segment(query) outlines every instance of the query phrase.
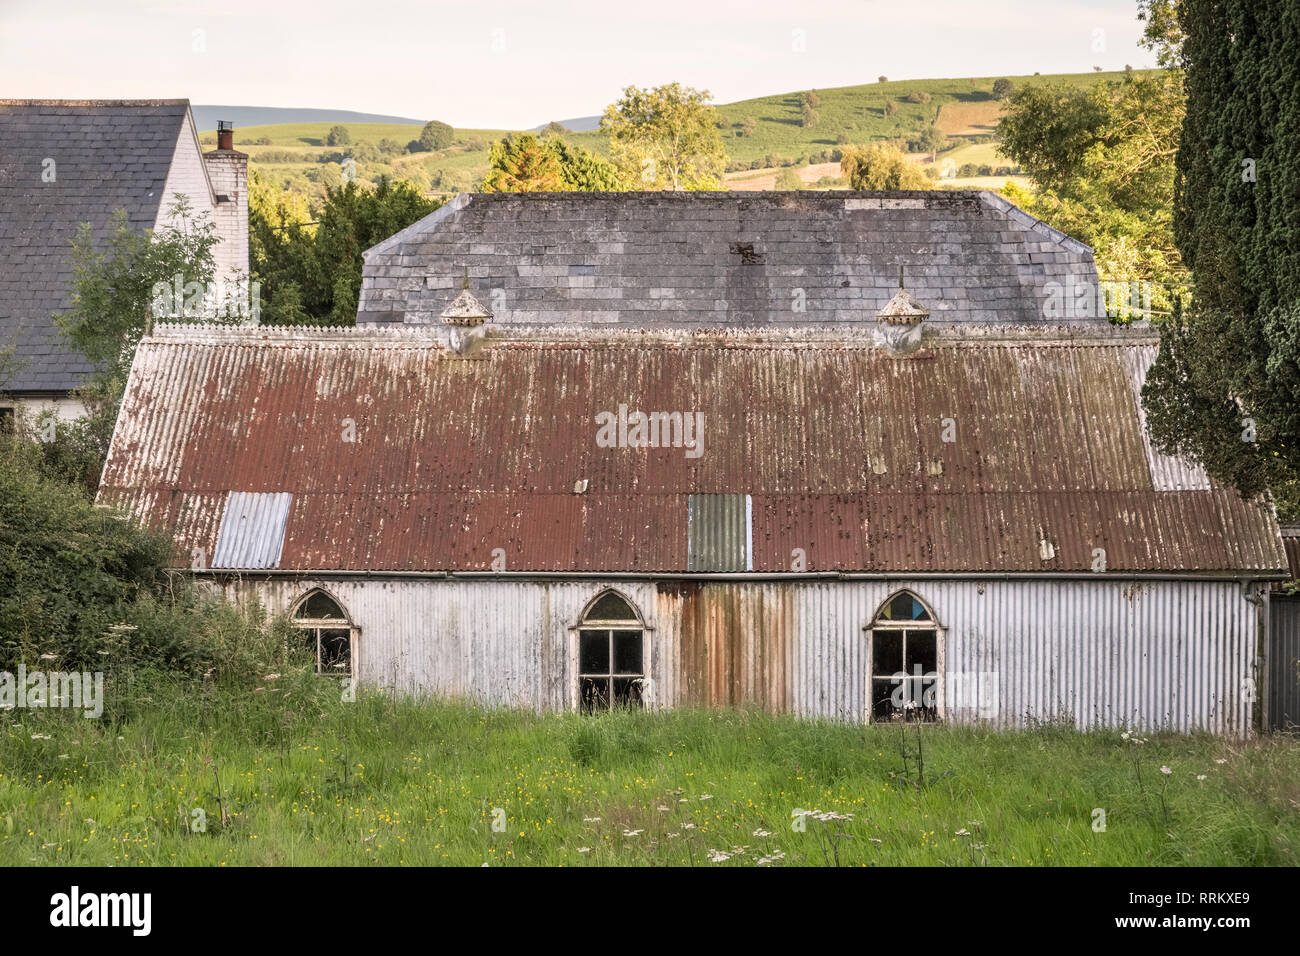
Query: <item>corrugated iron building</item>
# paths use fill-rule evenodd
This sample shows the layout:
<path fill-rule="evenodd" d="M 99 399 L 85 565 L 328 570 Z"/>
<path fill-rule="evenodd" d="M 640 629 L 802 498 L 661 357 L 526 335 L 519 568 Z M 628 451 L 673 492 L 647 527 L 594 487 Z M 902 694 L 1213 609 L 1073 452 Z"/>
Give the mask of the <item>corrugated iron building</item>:
<path fill-rule="evenodd" d="M 296 619 L 319 647 L 321 664 L 378 685 L 550 710 L 618 704 L 744 706 L 845 720 L 935 717 L 1016 726 L 1042 720 L 1246 734 L 1264 724 L 1269 692 L 1269 583 L 1286 578 L 1286 555 L 1271 508 L 1214 485 L 1200 469 L 1157 453 L 1146 437 L 1139 391 L 1156 349 L 1151 333 L 1114 328 L 1100 318 L 1036 322 L 1056 283 L 1096 283 L 1089 250 L 982 194 L 590 196 L 464 197 L 368 253 L 361 327 L 350 330 L 162 327 L 138 349 L 100 496 L 176 533 L 177 563 Z M 734 289 L 747 295 L 744 328 L 725 322 Z M 793 314 L 789 286 L 802 275 L 811 293 Z M 917 282 L 885 306 L 900 267 Z M 512 295 L 531 303 L 526 316 L 509 309 Z M 1006 301 L 1008 323 L 986 321 Z"/>

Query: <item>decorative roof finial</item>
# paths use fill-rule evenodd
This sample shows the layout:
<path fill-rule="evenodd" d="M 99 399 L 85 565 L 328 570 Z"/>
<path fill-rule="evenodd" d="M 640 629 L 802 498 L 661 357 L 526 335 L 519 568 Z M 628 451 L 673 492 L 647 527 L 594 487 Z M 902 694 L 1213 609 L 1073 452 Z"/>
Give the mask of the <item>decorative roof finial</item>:
<path fill-rule="evenodd" d="M 467 266 L 464 271 L 462 290 L 453 302 L 441 314 L 442 323 L 449 325 L 474 327 L 481 325 L 492 318 L 492 313 L 469 291 Z"/>

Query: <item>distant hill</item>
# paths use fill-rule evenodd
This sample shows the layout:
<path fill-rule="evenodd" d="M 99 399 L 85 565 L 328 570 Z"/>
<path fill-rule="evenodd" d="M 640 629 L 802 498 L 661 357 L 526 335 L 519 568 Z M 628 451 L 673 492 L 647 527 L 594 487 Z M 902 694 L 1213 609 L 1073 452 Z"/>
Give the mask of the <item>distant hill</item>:
<path fill-rule="evenodd" d="M 197 127 L 200 132 L 216 130 L 218 120 L 227 120 L 232 122 L 237 130 L 249 126 L 309 123 L 358 123 L 416 125 L 423 126 L 426 120 L 405 117 L 365 113 L 343 110 L 300 108 L 282 108 L 247 106 L 193 105 L 192 109 Z"/>
<path fill-rule="evenodd" d="M 601 115 L 560 120 L 558 122 L 567 129 L 574 132 L 587 132 L 596 130 L 599 126 Z M 532 128 L 532 132 L 539 132 L 549 125 L 549 121 Z"/>

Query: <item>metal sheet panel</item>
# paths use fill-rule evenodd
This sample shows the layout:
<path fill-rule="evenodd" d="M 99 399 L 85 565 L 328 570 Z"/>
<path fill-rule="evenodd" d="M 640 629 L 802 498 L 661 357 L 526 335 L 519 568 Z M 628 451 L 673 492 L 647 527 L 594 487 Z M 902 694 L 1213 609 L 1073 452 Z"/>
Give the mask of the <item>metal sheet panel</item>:
<path fill-rule="evenodd" d="M 1274 594 L 1270 598 L 1269 705 L 1269 725 L 1273 730 L 1300 731 L 1300 595 L 1284 596 Z"/>
<path fill-rule="evenodd" d="M 1090 571 L 1098 547 L 1113 571 L 1276 571 L 1286 564 L 1272 511 L 1223 489 L 1161 491 L 1142 434 L 1129 368 L 1135 343 L 1023 339 L 941 341 L 905 360 L 864 344 L 763 343 L 703 335 L 676 342 L 601 339 L 588 343 L 497 342 L 476 362 L 453 359 L 414 330 L 281 330 L 276 329 L 167 329 L 140 345 L 101 488 L 101 501 L 133 504 L 160 526 L 183 510 L 211 508 L 229 491 L 294 493 L 281 564 L 301 569 L 480 569 L 502 548 L 510 570 L 687 571 L 685 529 L 690 495 L 751 495 L 754 571 L 788 571 L 793 547 L 805 549 L 811 570 Z M 597 443 L 596 416 L 619 407 L 701 413 L 703 455 L 694 459 L 677 447 L 605 447 Z M 213 551 L 218 514 L 188 522 L 195 536 L 181 546 Z"/>
<path fill-rule="evenodd" d="M 750 495 L 699 494 L 688 496 L 688 543 L 687 570 L 695 572 L 736 572 L 752 570 L 752 513 Z"/>
<path fill-rule="evenodd" d="M 1038 721 L 1062 721 L 1079 728 L 1126 727 L 1248 736 L 1257 674 L 1258 611 L 1236 582 L 1001 581 L 661 582 L 606 580 L 570 581 L 278 578 L 244 579 L 228 583 L 231 594 L 260 599 L 273 611 L 285 611 L 314 585 L 326 586 L 359 628 L 357 673 L 366 683 L 493 704 L 559 711 L 573 707 L 576 689 L 572 635 L 588 602 L 609 586 L 626 596 L 646 622 L 650 706 L 752 707 L 857 723 L 867 719 L 868 626 L 894 592 L 909 588 L 932 609 L 942 633 L 940 661 L 946 717 L 956 722 L 983 721 L 998 727 L 1023 727 Z M 958 691 L 981 675 L 994 675 L 997 694 L 992 711 L 959 707 Z"/>
<path fill-rule="evenodd" d="M 279 567 L 287 521 L 293 496 L 288 493 L 265 493 L 231 492 L 227 497 L 210 566 L 215 569 L 270 569 Z"/>

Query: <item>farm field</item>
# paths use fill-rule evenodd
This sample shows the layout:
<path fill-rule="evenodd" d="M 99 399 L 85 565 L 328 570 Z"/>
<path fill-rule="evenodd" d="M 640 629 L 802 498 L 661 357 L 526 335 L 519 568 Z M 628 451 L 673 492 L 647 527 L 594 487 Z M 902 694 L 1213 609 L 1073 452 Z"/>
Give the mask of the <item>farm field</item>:
<path fill-rule="evenodd" d="M 0 865 L 649 865 L 761 866 L 826 865 L 1053 866 L 1068 865 L 1297 865 L 1300 855 L 1300 741 L 1280 737 L 1245 743 L 1206 737 L 1154 735 L 1139 743 L 1116 732 L 1082 734 L 1052 725 L 1024 733 L 941 727 L 847 726 L 741 712 L 614 713 L 601 716 L 555 715 L 396 699 L 368 692 L 345 704 L 327 679 L 285 673 L 238 692 L 158 682 L 135 685 L 127 703 L 94 722 L 65 711 L 10 711 L 0 721 Z"/>

